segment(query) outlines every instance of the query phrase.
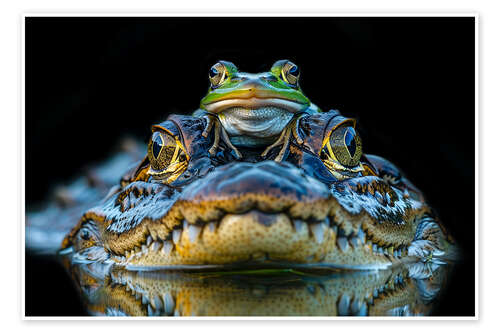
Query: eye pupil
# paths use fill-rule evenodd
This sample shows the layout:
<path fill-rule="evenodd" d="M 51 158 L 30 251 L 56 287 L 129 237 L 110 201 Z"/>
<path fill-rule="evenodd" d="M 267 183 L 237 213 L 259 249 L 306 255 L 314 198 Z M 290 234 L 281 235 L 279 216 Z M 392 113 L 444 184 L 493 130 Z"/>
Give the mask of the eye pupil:
<path fill-rule="evenodd" d="M 289 70 L 289 74 L 292 74 L 294 76 L 298 76 L 299 72 L 299 70 L 297 66 L 295 65 L 293 65 Z"/>
<path fill-rule="evenodd" d="M 351 127 L 349 127 L 346 132 L 345 134 L 344 141 L 349 153 L 351 158 L 355 158 L 354 157 L 356 150 L 357 144 L 356 146 L 355 138 L 356 134 L 353 128 Z"/>
<path fill-rule="evenodd" d="M 88 231 L 89 230 L 83 229 L 81 232 L 81 238 L 84 240 L 88 240 L 90 239 L 90 235 Z"/>
<path fill-rule="evenodd" d="M 219 74 L 218 70 L 216 68 L 212 67 L 209 72 L 209 77 L 212 78 L 213 78 Z"/>
<path fill-rule="evenodd" d="M 152 151 L 154 158 L 158 159 L 160 153 L 163 146 L 163 141 L 160 135 L 155 135 L 154 139 L 153 137 L 152 147 Z"/>

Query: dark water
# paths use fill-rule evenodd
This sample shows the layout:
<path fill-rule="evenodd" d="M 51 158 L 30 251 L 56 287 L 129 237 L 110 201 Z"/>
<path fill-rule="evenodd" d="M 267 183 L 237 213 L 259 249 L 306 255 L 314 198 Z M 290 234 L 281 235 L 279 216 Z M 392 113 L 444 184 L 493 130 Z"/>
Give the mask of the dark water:
<path fill-rule="evenodd" d="M 474 315 L 474 289 L 464 288 L 467 276 L 464 272 L 464 264 L 447 264 L 419 263 L 386 270 L 355 272 L 302 272 L 291 270 L 238 271 L 218 272 L 196 272 L 186 273 L 169 271 L 137 272 L 114 270 L 103 264 L 84 264 L 70 265 L 68 260 L 27 256 L 26 316 L 43 316 L 47 315 L 66 316 L 251 316 L 411 316 Z"/>

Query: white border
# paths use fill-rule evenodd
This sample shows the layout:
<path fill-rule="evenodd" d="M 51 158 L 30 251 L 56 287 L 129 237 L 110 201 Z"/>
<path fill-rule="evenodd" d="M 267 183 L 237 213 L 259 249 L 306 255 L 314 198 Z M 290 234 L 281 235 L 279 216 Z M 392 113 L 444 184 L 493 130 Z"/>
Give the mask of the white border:
<path fill-rule="evenodd" d="M 20 19 L 19 39 L 20 43 L 20 64 L 19 68 L 20 86 L 19 104 L 21 108 L 20 117 L 21 136 L 19 149 L 21 164 L 20 184 L 21 218 L 20 232 L 21 236 L 21 318 L 28 321 L 39 320 L 113 320 L 145 320 L 149 321 L 162 320 L 251 320 L 325 320 L 354 321 L 392 320 L 397 321 L 402 320 L 429 321 L 456 320 L 478 320 L 479 288 L 478 278 L 479 264 L 479 230 L 478 226 L 479 216 L 479 105 L 478 99 L 479 95 L 478 85 L 479 79 L 479 29 L 477 12 L 461 12 L 453 13 L 445 12 L 417 13 L 397 12 L 377 13 L 333 12 L 304 11 L 300 12 L 266 11 L 237 12 L 233 11 L 210 11 L 194 13 L 182 11 L 173 11 L 165 15 L 149 12 L 127 12 L 122 13 L 101 11 L 97 12 L 88 11 L 79 13 L 69 12 L 50 12 L 46 11 L 28 12 L 21 14 Z M 465 317 L 434 317 L 430 316 L 422 317 L 294 317 L 290 316 L 282 317 L 146 317 L 61 317 L 55 316 L 47 317 L 25 316 L 25 141 L 25 18 L 30 17 L 204 17 L 207 16 L 234 17 L 475 17 L 475 194 L 475 316 Z"/>

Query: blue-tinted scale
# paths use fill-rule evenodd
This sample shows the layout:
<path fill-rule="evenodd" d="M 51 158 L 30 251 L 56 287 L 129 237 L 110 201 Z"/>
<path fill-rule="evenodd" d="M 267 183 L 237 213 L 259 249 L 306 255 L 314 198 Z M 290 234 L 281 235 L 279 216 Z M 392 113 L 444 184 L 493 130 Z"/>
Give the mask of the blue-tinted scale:
<path fill-rule="evenodd" d="M 160 134 L 159 133 L 155 133 L 155 134 L 152 141 L 152 148 L 153 156 L 157 159 L 160 153 L 163 146 L 163 140 Z"/>
<path fill-rule="evenodd" d="M 353 127 L 348 127 L 346 132 L 344 138 L 345 145 L 347 148 L 351 157 L 352 158 L 353 158 L 356 151 L 356 141 L 355 139 L 356 133 Z"/>

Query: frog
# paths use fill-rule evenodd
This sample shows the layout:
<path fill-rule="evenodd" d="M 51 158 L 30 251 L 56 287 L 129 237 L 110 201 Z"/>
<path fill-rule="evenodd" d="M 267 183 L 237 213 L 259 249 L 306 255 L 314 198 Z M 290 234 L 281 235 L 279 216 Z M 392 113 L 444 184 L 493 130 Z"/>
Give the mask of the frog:
<path fill-rule="evenodd" d="M 281 146 L 281 149 L 275 158 L 278 162 L 282 160 L 291 136 L 300 144 L 304 141 L 299 130 L 299 119 L 305 115 L 318 113 L 322 110 L 311 102 L 305 95 L 300 87 L 300 68 L 290 60 L 277 60 L 271 67 L 269 71 L 255 74 L 240 71 L 234 63 L 223 60 L 219 61 L 210 68 L 209 75 L 210 86 L 208 92 L 201 100 L 199 109 L 194 112 L 193 116 L 204 117 L 207 121 L 203 134 L 206 138 L 213 129 L 214 137 L 213 143 L 209 151 L 211 155 L 215 155 L 220 147 L 220 139 L 232 150 L 238 160 L 242 158 L 242 154 L 238 148 L 264 148 L 260 156 L 266 157 L 273 147 Z"/>

